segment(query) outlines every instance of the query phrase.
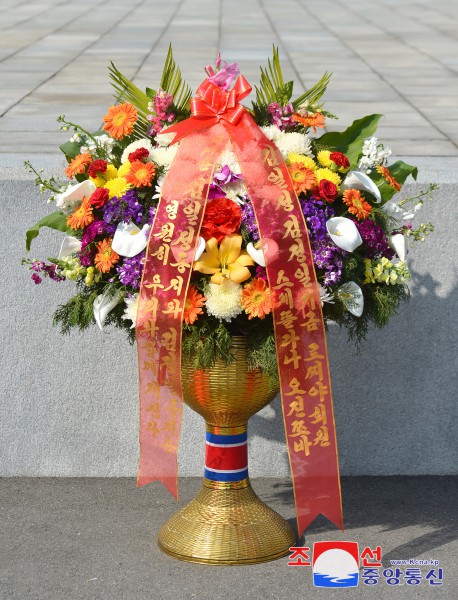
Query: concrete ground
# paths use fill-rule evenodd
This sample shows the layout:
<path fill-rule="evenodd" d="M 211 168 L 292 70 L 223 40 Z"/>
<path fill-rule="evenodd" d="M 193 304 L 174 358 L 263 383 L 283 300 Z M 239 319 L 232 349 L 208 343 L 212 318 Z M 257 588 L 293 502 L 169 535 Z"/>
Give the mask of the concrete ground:
<path fill-rule="evenodd" d="M 107 69 L 110 59 L 140 86 L 157 87 L 168 45 L 172 42 L 176 59 L 189 83 L 194 87 L 204 78 L 203 66 L 213 61 L 219 49 L 227 61 L 238 61 L 245 76 L 255 85 L 259 79 L 259 65 L 265 63 L 273 44 L 279 46 L 285 77 L 295 80 L 295 93 L 315 83 L 326 69 L 334 73 L 326 96 L 327 108 L 339 116 L 341 121 L 332 122 L 332 128 L 340 128 L 364 114 L 382 112 L 385 116 L 378 133 L 396 154 L 419 165 L 424 180 L 449 181 L 458 168 L 458 31 L 456 24 L 458 5 L 454 0 L 441 0 L 433 5 L 427 0 L 281 0 L 133 0 L 129 2 L 122 0 L 54 0 L 24 1 L 0 0 L 0 167 L 20 167 L 24 159 L 38 157 L 42 166 L 62 164 L 56 147 L 69 136 L 57 130 L 55 119 L 60 113 L 89 128 L 97 128 L 112 98 Z"/>
<path fill-rule="evenodd" d="M 13 478 L 0 480 L 1 531 L 0 596 L 2 600 L 156 600 L 222 600 L 228 598 L 271 598 L 276 600 L 309 598 L 311 593 L 320 598 L 431 598 L 456 598 L 458 556 L 456 510 L 458 479 L 450 477 L 351 477 L 342 479 L 345 532 L 341 532 L 320 516 L 309 529 L 298 545 L 311 547 L 313 542 L 328 540 L 357 541 L 360 548 L 381 546 L 383 567 L 376 587 L 362 584 L 346 591 L 313 588 L 311 567 L 289 567 L 287 557 L 272 562 L 249 566 L 223 567 L 185 563 L 163 554 L 156 545 L 157 532 L 164 521 L 196 494 L 200 486 L 199 478 L 185 478 L 180 481 L 180 501 L 178 505 L 158 482 L 137 490 L 133 479 L 53 479 Z M 443 586 L 432 586 L 424 579 L 417 585 L 388 586 L 381 574 L 396 559 L 438 560 L 443 572 Z M 295 525 L 291 482 L 284 479 L 255 479 L 252 486 L 262 499 Z M 430 567 L 420 566 L 424 578 Z"/>

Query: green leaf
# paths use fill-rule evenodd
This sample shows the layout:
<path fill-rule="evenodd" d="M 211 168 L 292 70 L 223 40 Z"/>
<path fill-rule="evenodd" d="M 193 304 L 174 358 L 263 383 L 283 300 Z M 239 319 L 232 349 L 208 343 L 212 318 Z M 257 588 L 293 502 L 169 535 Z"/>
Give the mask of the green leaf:
<path fill-rule="evenodd" d="M 160 83 L 160 88 L 173 96 L 173 104 L 176 108 L 178 112 L 184 112 L 188 110 L 188 106 L 192 95 L 192 89 L 182 78 L 181 72 L 174 61 L 171 43 L 170 43 L 166 58 Z"/>
<path fill-rule="evenodd" d="M 156 93 L 156 90 L 152 89 L 153 88 L 146 87 L 145 91 L 148 98 L 153 99 Z"/>
<path fill-rule="evenodd" d="M 64 153 L 68 160 L 75 158 L 80 152 L 80 150 L 81 144 L 74 142 L 70 142 L 70 141 L 63 144 L 60 146 L 60 150 Z"/>
<path fill-rule="evenodd" d="M 408 164 L 401 160 L 399 160 L 388 167 L 389 170 L 398 183 L 402 185 L 411 174 L 415 181 L 418 174 L 418 168 Z M 373 177 L 372 177 L 380 189 L 383 200 L 385 202 L 391 199 L 397 192 L 382 176 L 375 172 Z"/>
<path fill-rule="evenodd" d="M 267 68 L 260 67 L 261 74 L 260 87 L 255 86 L 257 103 L 258 106 L 266 106 L 276 101 L 281 105 L 288 103 L 292 93 L 293 82 L 289 82 L 285 85 L 280 62 L 278 49 L 273 45 L 273 50 L 272 61 L 269 57 Z"/>
<path fill-rule="evenodd" d="M 330 132 L 326 133 L 316 140 L 320 146 L 326 146 L 340 152 L 344 153 L 350 161 L 351 168 L 355 167 L 362 150 L 363 144 L 365 139 L 372 136 L 377 128 L 378 122 L 383 115 L 379 114 L 373 114 L 354 121 L 344 132 Z"/>
<path fill-rule="evenodd" d="M 115 97 L 117 102 L 127 102 L 134 105 L 138 112 L 138 119 L 131 136 L 135 139 L 140 139 L 145 137 L 148 126 L 148 122 L 146 118 L 149 113 L 148 106 L 150 99 L 147 94 L 142 91 L 131 81 L 118 70 L 112 62 L 109 71 L 112 85 L 116 92 Z"/>
<path fill-rule="evenodd" d="M 326 90 L 331 77 L 333 73 L 325 73 L 318 82 L 303 94 L 293 101 L 293 107 L 297 109 L 303 104 L 308 103 L 309 105 L 313 105 L 317 103 L 320 98 L 322 97 Z"/>
<path fill-rule="evenodd" d="M 30 252 L 31 243 L 39 234 L 39 232 L 42 227 L 46 227 L 70 234 L 74 233 L 73 229 L 68 228 L 66 222 L 68 217 L 63 212 L 57 211 L 46 216 L 38 222 L 26 232 L 26 250 Z"/>

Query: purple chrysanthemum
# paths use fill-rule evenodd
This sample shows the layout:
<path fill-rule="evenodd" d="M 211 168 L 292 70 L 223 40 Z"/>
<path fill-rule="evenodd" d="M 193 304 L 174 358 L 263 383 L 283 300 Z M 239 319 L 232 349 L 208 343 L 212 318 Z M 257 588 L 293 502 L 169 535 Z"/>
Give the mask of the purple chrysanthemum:
<path fill-rule="evenodd" d="M 120 282 L 124 285 L 129 285 L 135 289 L 139 289 L 144 265 L 145 252 L 142 252 L 135 256 L 130 258 L 124 258 L 122 264 L 116 267 Z"/>
<path fill-rule="evenodd" d="M 270 119 L 272 124 L 276 126 L 281 130 L 284 131 L 287 129 L 295 126 L 295 122 L 292 116 L 294 108 L 291 102 L 283 106 L 276 102 L 274 102 L 268 105 L 267 109 L 270 115 Z"/>

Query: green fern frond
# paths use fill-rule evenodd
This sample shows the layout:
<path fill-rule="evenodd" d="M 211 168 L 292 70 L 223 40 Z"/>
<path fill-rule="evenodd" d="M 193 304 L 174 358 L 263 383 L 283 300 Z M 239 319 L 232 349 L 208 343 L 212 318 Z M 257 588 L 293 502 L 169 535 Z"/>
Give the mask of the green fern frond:
<path fill-rule="evenodd" d="M 292 92 L 292 88 L 293 82 L 289 82 L 285 84 L 280 62 L 278 49 L 273 45 L 273 53 L 272 60 L 268 58 L 268 64 L 267 68 L 260 67 L 261 72 L 260 87 L 255 86 L 257 106 L 267 106 L 273 102 L 277 102 L 282 105 L 286 104 L 290 99 Z"/>
<path fill-rule="evenodd" d="M 172 95 L 174 99 L 173 103 L 178 112 L 182 113 L 187 110 L 192 94 L 192 89 L 182 78 L 181 71 L 177 66 L 173 58 L 172 46 L 170 44 L 169 47 L 164 66 L 160 84 L 160 88 Z"/>
<path fill-rule="evenodd" d="M 304 93 L 295 100 L 292 103 L 295 109 L 299 108 L 303 104 L 307 102 L 309 105 L 313 105 L 318 102 L 325 92 L 328 84 L 332 75 L 332 73 L 325 72 L 321 79 L 311 88 Z"/>
<path fill-rule="evenodd" d="M 109 68 L 111 83 L 116 92 L 115 95 L 117 102 L 128 102 L 134 105 L 138 112 L 138 119 L 134 127 L 132 136 L 135 138 L 144 138 L 149 124 L 146 117 L 149 112 L 148 105 L 150 99 L 146 93 L 142 91 L 130 80 L 118 70 L 112 62 Z"/>

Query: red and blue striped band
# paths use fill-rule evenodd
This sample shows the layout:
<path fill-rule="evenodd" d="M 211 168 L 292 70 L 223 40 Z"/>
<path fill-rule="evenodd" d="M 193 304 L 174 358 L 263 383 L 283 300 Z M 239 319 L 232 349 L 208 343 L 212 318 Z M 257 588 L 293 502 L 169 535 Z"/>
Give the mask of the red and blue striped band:
<path fill-rule="evenodd" d="M 205 478 L 215 481 L 227 482 L 240 481 L 248 477 L 247 435 L 247 432 L 233 435 L 222 435 L 206 432 L 206 445 L 205 468 L 204 474 Z"/>

